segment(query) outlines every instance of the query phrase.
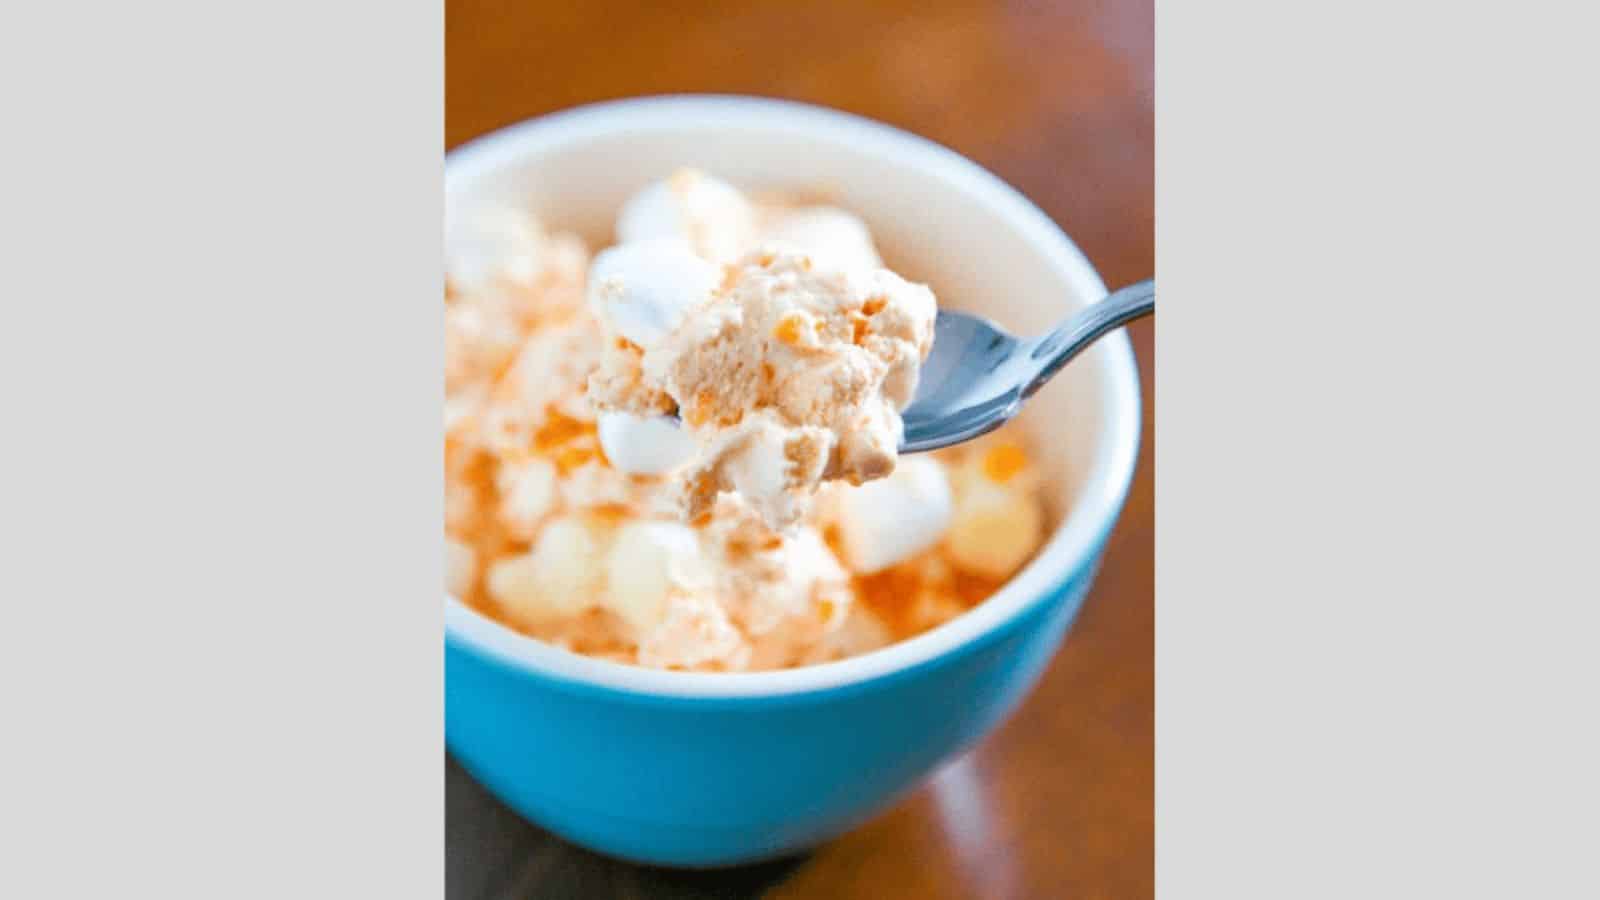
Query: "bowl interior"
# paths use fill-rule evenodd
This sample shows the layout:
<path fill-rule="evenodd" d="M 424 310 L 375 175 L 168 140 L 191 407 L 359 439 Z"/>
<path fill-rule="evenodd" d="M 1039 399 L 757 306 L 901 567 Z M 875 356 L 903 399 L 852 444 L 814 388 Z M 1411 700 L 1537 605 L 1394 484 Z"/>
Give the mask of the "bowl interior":
<path fill-rule="evenodd" d="M 532 211 L 553 228 L 575 230 L 590 238 L 593 250 L 612 241 L 612 221 L 624 200 L 645 184 L 683 166 L 699 167 L 749 189 L 825 190 L 867 222 L 888 264 L 905 277 L 931 285 L 941 305 L 982 313 L 1019 334 L 1035 334 L 1105 294 L 1105 287 L 1087 261 L 1043 214 L 1006 185 L 950 150 L 868 120 L 797 104 L 737 98 L 652 98 L 597 105 L 538 119 L 491 135 L 451 153 L 446 170 L 446 218 L 466 217 L 479 209 L 513 205 Z M 1050 482 L 1057 537 L 1078 517 L 1104 516 L 1105 523 L 1080 523 L 1082 530 L 1109 526 L 1130 475 L 1138 420 L 1136 379 L 1126 338 L 1114 335 L 1098 343 L 1030 400 L 1022 416 Z M 1062 541 L 1053 539 L 1029 568 L 1072 565 L 1050 556 Z"/>

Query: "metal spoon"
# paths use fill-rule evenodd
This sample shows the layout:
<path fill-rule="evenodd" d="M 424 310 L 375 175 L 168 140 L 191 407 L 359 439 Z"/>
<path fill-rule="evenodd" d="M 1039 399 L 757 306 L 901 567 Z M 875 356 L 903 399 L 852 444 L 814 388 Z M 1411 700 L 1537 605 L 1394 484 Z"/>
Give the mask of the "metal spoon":
<path fill-rule="evenodd" d="M 1154 281 L 1144 281 L 1118 290 L 1039 338 L 1018 339 L 984 319 L 957 312 L 940 310 L 936 320 L 933 348 L 921 368 L 918 388 L 911 404 L 903 412 L 904 434 L 899 452 L 908 453 L 937 449 L 970 440 L 997 428 L 1016 415 L 1024 402 L 1069 361 L 1103 335 L 1128 322 L 1154 313 Z"/>

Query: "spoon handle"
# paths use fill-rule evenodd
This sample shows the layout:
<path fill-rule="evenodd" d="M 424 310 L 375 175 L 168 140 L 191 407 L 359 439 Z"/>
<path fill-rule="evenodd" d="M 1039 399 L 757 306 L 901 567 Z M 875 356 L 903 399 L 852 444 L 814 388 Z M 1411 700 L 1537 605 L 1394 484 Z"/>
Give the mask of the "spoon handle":
<path fill-rule="evenodd" d="M 1147 280 L 1117 290 L 1035 341 L 1029 352 L 1029 360 L 1037 369 L 1022 390 L 1022 397 L 1029 397 L 1047 382 L 1059 369 L 1103 335 L 1129 322 L 1153 314 L 1155 304 L 1155 289 L 1153 280 Z"/>

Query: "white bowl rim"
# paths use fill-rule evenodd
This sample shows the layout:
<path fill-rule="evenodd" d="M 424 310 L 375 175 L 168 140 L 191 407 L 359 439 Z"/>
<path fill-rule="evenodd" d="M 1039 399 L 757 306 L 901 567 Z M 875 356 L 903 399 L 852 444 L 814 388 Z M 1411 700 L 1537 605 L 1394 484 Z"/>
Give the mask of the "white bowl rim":
<path fill-rule="evenodd" d="M 1134 474 L 1142 418 L 1137 369 L 1129 339 L 1120 331 L 1100 340 L 1097 353 L 1085 354 L 1076 365 L 1095 364 L 1101 368 L 1105 414 L 1098 445 L 1074 505 L 1032 561 L 991 597 L 966 613 L 924 633 L 859 656 L 791 669 L 728 673 L 683 672 L 652 669 L 580 655 L 519 634 L 445 594 L 446 642 L 470 649 L 512 668 L 566 682 L 648 696 L 683 698 L 767 697 L 822 691 L 858 684 L 913 668 L 972 643 L 1014 621 L 1088 566 L 1118 517 Z M 734 95 L 682 94 L 638 97 L 584 105 L 526 120 L 480 137 L 446 154 L 446 197 L 502 165 L 541 150 L 614 132 L 682 128 L 687 123 L 798 132 L 848 141 L 858 149 L 893 157 L 899 165 L 918 168 L 972 195 L 1010 221 L 1020 237 L 1046 256 L 1067 282 L 1086 297 L 1104 297 L 1107 288 L 1083 253 L 1045 213 L 1003 180 L 953 150 L 898 128 L 842 111 L 792 101 Z"/>

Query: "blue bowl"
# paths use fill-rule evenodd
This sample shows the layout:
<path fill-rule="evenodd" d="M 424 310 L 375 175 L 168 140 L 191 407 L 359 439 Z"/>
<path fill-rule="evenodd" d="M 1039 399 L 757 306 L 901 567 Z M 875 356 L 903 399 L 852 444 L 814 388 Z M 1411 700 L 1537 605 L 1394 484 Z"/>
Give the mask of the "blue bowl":
<path fill-rule="evenodd" d="M 865 821 L 916 786 L 942 762 L 977 743 L 1017 707 L 1063 639 L 1093 581 L 1105 541 L 1122 507 L 1136 459 L 1140 414 L 1136 371 L 1127 338 L 1116 334 L 1097 344 L 1031 401 L 1022 422 L 1050 452 L 1041 461 L 1051 484 L 1056 527 L 1035 558 L 994 596 L 970 612 L 910 640 L 853 659 L 783 671 L 732 674 L 661 672 L 583 657 L 523 637 L 446 597 L 446 737 L 450 751 L 475 778 L 526 819 L 596 852 L 661 866 L 708 867 L 752 862 L 805 850 Z M 826 184 L 869 222 L 892 267 L 932 285 L 943 303 L 979 311 L 1024 333 L 1037 332 L 1106 291 L 1078 249 L 1045 215 L 1004 183 L 952 151 L 867 119 L 782 101 L 704 96 L 637 99 L 590 106 L 513 126 L 451 153 L 446 165 L 447 209 L 516 202 L 603 241 L 610 217 L 632 190 L 680 165 L 696 165 L 739 182 L 779 187 Z"/>

